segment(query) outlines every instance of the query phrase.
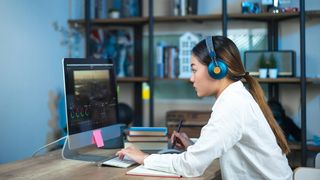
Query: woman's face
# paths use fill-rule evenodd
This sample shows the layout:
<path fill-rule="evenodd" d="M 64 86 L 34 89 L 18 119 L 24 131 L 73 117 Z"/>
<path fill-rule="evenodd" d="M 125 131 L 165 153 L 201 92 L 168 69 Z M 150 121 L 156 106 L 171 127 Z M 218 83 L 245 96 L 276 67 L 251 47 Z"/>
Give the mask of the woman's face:
<path fill-rule="evenodd" d="M 190 80 L 193 84 L 193 88 L 194 87 L 197 94 L 197 96 L 202 97 L 214 95 L 217 95 L 219 91 L 219 80 L 214 80 L 216 79 L 211 78 L 208 72 L 208 67 L 205 65 L 200 63 L 200 62 L 196 56 L 192 55 L 191 60 L 191 66 L 192 74 Z"/>

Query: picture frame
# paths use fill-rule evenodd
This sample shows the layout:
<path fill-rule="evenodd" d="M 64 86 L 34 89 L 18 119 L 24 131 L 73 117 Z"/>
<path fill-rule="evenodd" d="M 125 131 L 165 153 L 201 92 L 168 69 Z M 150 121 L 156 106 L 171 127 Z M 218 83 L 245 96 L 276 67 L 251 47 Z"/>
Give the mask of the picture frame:
<path fill-rule="evenodd" d="M 278 77 L 295 77 L 296 67 L 296 56 L 294 51 L 290 50 L 269 51 L 261 50 L 251 50 L 249 51 L 245 51 L 244 56 L 244 64 L 246 71 L 248 71 L 251 75 L 255 76 L 259 76 L 259 59 L 262 55 L 263 56 L 267 59 L 272 55 L 275 57 L 278 70 Z"/>

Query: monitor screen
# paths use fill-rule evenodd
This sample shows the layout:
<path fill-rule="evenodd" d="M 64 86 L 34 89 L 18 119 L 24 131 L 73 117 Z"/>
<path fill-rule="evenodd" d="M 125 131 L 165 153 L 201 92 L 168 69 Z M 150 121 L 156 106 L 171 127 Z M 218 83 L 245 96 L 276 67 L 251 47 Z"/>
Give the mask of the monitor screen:
<path fill-rule="evenodd" d="M 117 123 L 117 115 L 118 111 L 117 106 L 117 98 L 116 83 L 113 65 L 109 64 L 107 60 L 88 59 L 76 59 L 66 58 L 64 61 L 64 71 L 65 93 L 67 120 L 67 128 L 71 146 L 75 142 L 77 142 L 75 147 L 82 147 L 79 143 L 86 144 L 91 144 L 91 135 L 93 130 L 105 128 L 106 127 Z"/>

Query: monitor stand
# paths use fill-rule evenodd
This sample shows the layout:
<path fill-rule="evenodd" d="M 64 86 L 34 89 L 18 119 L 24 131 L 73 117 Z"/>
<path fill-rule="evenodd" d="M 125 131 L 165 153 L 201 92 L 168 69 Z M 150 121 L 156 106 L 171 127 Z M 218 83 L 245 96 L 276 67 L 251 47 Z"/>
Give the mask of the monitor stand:
<path fill-rule="evenodd" d="M 64 144 L 62 151 L 62 157 L 65 159 L 79 160 L 83 161 L 94 162 L 94 163 L 103 161 L 108 159 L 111 157 L 95 155 L 91 154 L 81 154 L 76 150 L 71 150 L 69 147 L 69 141 L 68 137 L 67 137 Z"/>

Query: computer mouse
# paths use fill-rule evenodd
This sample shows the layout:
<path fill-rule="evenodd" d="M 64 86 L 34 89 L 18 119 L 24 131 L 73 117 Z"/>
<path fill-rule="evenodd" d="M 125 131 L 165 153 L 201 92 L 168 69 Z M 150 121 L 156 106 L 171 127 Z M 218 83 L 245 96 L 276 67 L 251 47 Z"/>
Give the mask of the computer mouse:
<path fill-rule="evenodd" d="M 183 151 L 180 151 L 176 149 L 165 149 L 158 151 L 158 154 L 178 154 L 182 152 Z"/>

